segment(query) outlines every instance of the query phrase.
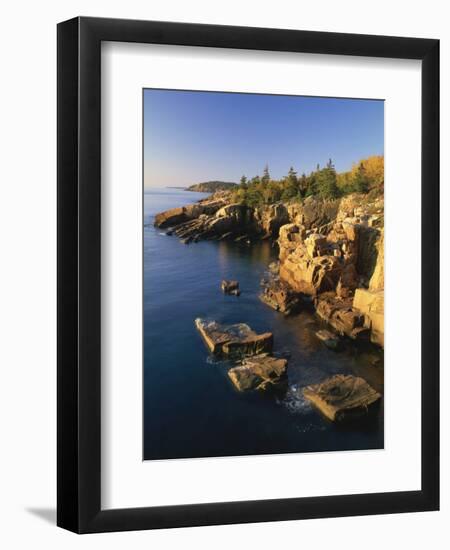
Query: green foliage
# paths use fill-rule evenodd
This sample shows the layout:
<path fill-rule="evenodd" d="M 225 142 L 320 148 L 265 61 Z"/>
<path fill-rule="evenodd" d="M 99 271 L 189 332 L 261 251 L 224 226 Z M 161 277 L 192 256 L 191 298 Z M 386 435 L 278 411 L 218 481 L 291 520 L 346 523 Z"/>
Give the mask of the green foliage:
<path fill-rule="evenodd" d="M 270 177 L 269 168 L 267 164 L 266 165 L 264 169 L 263 174 L 261 181 L 264 185 L 266 185 L 270 182 L 271 178 Z"/>
<path fill-rule="evenodd" d="M 339 190 L 337 186 L 337 180 L 335 168 L 330 158 L 325 168 L 317 171 L 316 174 L 316 184 L 317 194 L 321 197 L 327 199 L 333 199 L 339 197 Z"/>
<path fill-rule="evenodd" d="M 237 188 L 237 184 L 232 182 L 219 181 L 211 181 L 203 182 L 196 184 L 190 186 L 186 188 L 189 191 L 204 192 L 208 192 L 213 193 L 217 191 L 225 190 L 229 190 Z"/>
<path fill-rule="evenodd" d="M 292 199 L 296 197 L 301 198 L 301 194 L 297 174 L 293 167 L 290 167 L 288 174 L 283 183 L 285 187 L 282 189 L 281 198 L 284 200 L 288 200 Z"/>
<path fill-rule="evenodd" d="M 372 156 L 359 162 L 354 164 L 351 170 L 337 175 L 337 184 L 341 194 L 346 194 L 354 192 L 366 193 L 369 192 L 376 196 L 383 192 L 384 182 L 384 156 Z"/>
<path fill-rule="evenodd" d="M 353 188 L 355 192 L 364 193 L 368 191 L 369 187 L 369 183 L 365 168 L 364 167 L 364 163 L 360 162 L 352 183 Z"/>
<path fill-rule="evenodd" d="M 305 173 L 303 173 L 301 177 L 298 180 L 298 184 L 299 192 L 300 196 L 304 197 L 306 194 L 307 188 L 308 190 L 309 183 L 308 179 Z"/>
<path fill-rule="evenodd" d="M 337 174 L 331 158 L 322 170 L 318 163 L 316 170 L 307 175 L 303 172 L 300 178 L 292 166 L 286 176 L 280 180 L 271 179 L 268 166 L 264 168 L 263 177 L 255 176 L 249 180 L 243 175 L 240 181 L 240 185 L 233 191 L 233 200 L 253 207 L 270 204 L 280 201 L 300 201 L 309 196 L 317 196 L 324 199 L 334 199 L 349 193 L 355 192 L 366 193 L 381 189 L 384 181 L 384 168 L 383 157 L 371 157 L 354 165 L 351 171 Z"/>

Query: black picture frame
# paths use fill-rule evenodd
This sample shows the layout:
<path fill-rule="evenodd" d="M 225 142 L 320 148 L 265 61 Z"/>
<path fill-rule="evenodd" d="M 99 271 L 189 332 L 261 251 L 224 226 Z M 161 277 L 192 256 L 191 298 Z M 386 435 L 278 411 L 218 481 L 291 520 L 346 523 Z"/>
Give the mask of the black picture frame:
<path fill-rule="evenodd" d="M 439 510 L 439 502 L 439 40 L 194 24 L 78 17 L 58 24 L 58 121 L 57 132 L 58 154 L 58 318 L 57 487 L 57 525 L 77 533 L 86 533 L 191 526 Z M 100 413 L 101 373 L 100 364 L 101 308 L 100 214 L 101 210 L 100 169 L 101 164 L 100 131 L 101 120 L 100 53 L 102 41 L 145 43 L 409 59 L 422 60 L 422 250 L 421 391 L 421 490 L 415 491 L 217 503 L 101 510 L 101 420 Z"/>

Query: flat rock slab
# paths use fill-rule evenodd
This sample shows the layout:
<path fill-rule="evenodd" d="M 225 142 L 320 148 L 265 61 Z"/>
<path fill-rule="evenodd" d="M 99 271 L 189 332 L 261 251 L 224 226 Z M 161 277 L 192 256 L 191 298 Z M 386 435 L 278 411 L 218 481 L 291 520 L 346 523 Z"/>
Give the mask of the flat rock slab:
<path fill-rule="evenodd" d="M 186 221 L 188 218 L 184 207 L 177 207 L 155 215 L 154 224 L 157 227 L 163 228 L 169 226 L 178 224 Z"/>
<path fill-rule="evenodd" d="M 287 360 L 264 355 L 258 355 L 244 360 L 242 365 L 233 368 L 228 371 L 228 375 L 231 380 L 238 391 L 285 391 L 287 388 Z"/>
<path fill-rule="evenodd" d="M 216 354 L 223 353 L 235 357 L 240 357 L 254 355 L 271 351 L 273 346 L 273 336 L 270 332 L 261 334 L 257 334 L 246 324 L 242 323 L 225 326 L 220 325 L 219 323 L 198 318 L 195 321 L 196 328 L 198 329 L 210 351 Z"/>
<path fill-rule="evenodd" d="M 250 335 L 241 338 L 229 341 L 224 344 L 222 349 L 224 353 L 230 356 L 235 357 L 253 356 L 258 354 L 270 352 L 273 347 L 273 334 L 269 332 L 261 334 L 257 334 L 252 331 Z"/>
<path fill-rule="evenodd" d="M 303 389 L 303 393 L 306 399 L 312 403 L 322 414 L 330 420 L 338 422 L 355 418 L 363 417 L 368 415 L 370 411 L 380 399 L 381 395 L 367 383 L 364 379 L 350 375 L 335 375 L 323 381 L 322 383 L 308 386 Z"/>
<path fill-rule="evenodd" d="M 330 349 L 334 350 L 338 349 L 340 345 L 340 341 L 338 337 L 336 335 L 329 331 L 325 329 L 321 330 L 319 330 L 316 334 L 317 338 L 322 341 L 324 345 Z"/>

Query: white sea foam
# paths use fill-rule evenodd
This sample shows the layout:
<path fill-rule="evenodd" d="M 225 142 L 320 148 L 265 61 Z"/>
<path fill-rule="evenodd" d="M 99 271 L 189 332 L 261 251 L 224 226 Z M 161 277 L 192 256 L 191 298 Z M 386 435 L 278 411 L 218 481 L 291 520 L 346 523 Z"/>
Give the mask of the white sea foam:
<path fill-rule="evenodd" d="M 309 414 L 311 410 L 311 404 L 307 401 L 303 395 L 301 388 L 295 385 L 291 385 L 288 389 L 283 399 L 279 400 L 279 404 L 285 407 L 290 413 L 300 415 L 305 414 Z"/>

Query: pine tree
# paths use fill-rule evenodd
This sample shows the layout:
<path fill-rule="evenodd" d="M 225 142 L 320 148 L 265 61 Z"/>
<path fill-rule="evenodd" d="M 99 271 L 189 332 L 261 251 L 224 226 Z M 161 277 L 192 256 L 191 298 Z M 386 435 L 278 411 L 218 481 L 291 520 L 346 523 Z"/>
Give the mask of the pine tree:
<path fill-rule="evenodd" d="M 360 162 L 352 183 L 352 190 L 361 193 L 365 193 L 368 191 L 369 183 L 365 168 L 363 162 Z"/>
<path fill-rule="evenodd" d="M 269 183 L 270 179 L 269 167 L 267 163 L 264 169 L 263 174 L 261 181 L 265 185 Z"/>
<path fill-rule="evenodd" d="M 288 174 L 283 183 L 284 189 L 281 197 L 284 201 L 295 197 L 299 195 L 299 192 L 297 174 L 292 166 L 290 168 Z"/>
<path fill-rule="evenodd" d="M 288 173 L 287 180 L 290 186 L 297 186 L 298 181 L 297 180 L 297 173 L 292 166 L 291 166 Z"/>
<path fill-rule="evenodd" d="M 316 173 L 317 190 L 320 196 L 324 198 L 331 199 L 339 197 L 339 190 L 337 186 L 337 180 L 335 168 L 330 158 L 328 162 L 324 169 L 320 170 Z"/>
<path fill-rule="evenodd" d="M 301 196 L 305 196 L 308 188 L 308 179 L 305 173 L 302 173 L 302 174 L 298 181 L 299 189 Z"/>
<path fill-rule="evenodd" d="M 247 179 L 245 175 L 243 175 L 240 180 L 240 184 L 241 188 L 246 189 L 247 187 Z"/>
<path fill-rule="evenodd" d="M 318 171 L 314 171 L 316 172 L 311 172 L 309 176 L 307 178 L 307 182 L 305 194 L 305 198 L 306 197 L 318 194 L 317 178 L 317 174 L 320 172 Z"/>

